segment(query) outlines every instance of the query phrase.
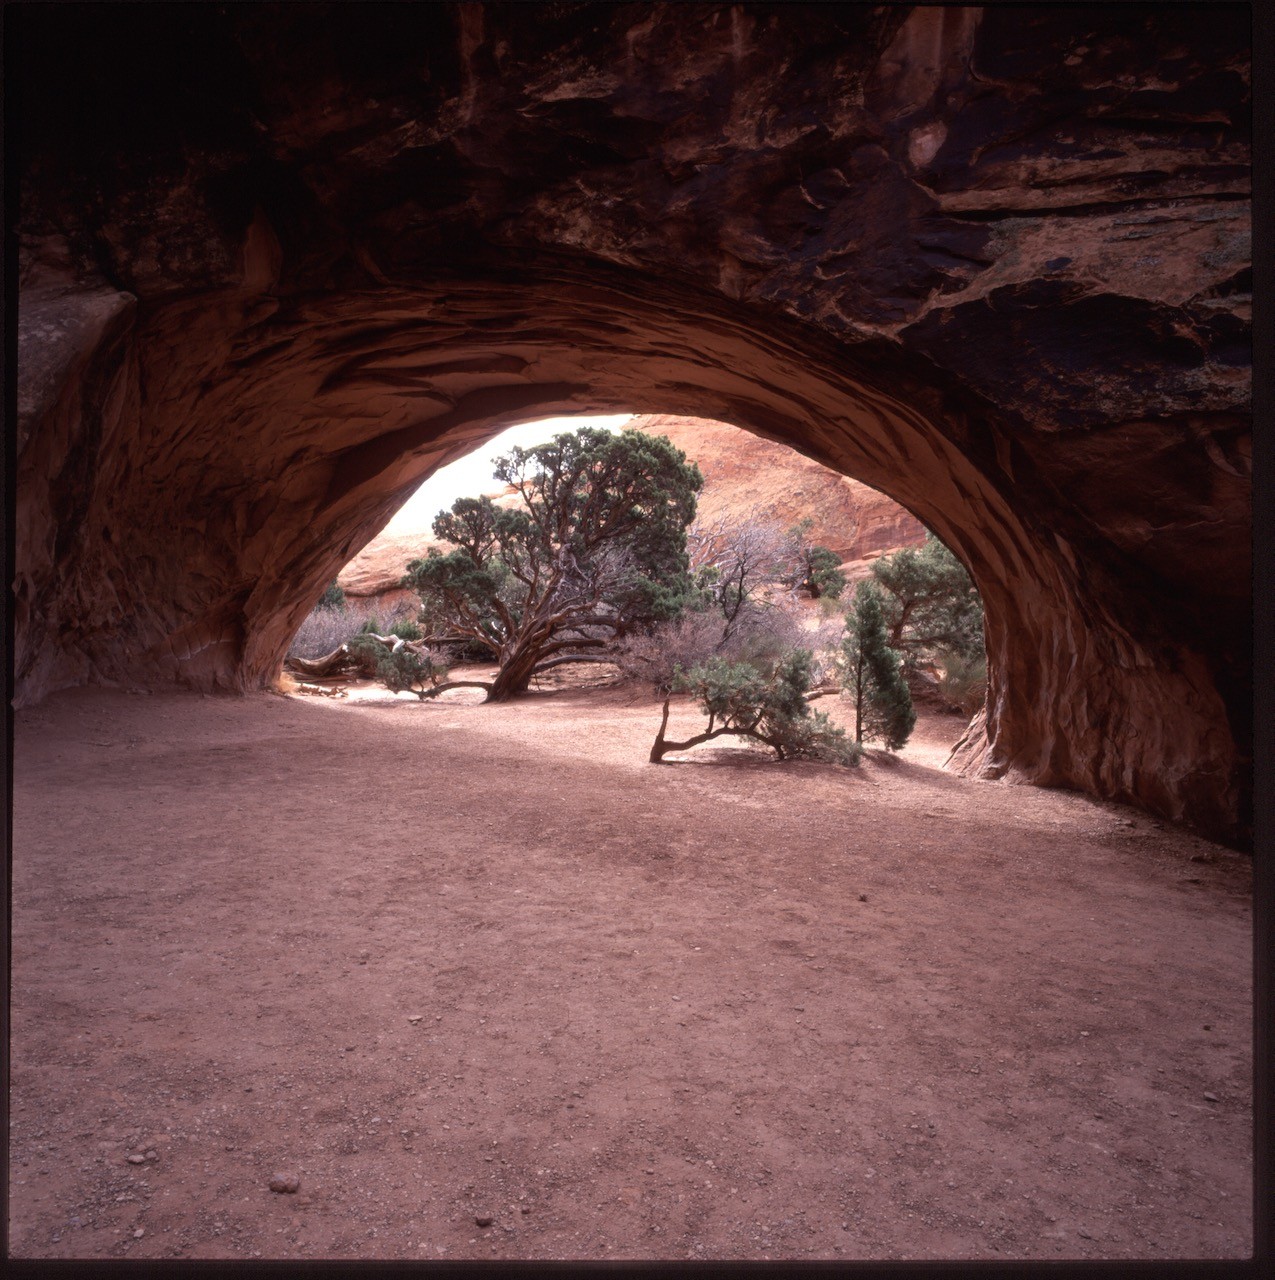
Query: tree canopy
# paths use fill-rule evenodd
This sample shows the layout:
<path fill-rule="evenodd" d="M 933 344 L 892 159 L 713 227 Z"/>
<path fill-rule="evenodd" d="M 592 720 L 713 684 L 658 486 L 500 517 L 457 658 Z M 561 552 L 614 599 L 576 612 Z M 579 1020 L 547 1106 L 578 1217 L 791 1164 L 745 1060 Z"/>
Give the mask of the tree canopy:
<path fill-rule="evenodd" d="M 785 538 L 787 551 L 788 565 L 785 581 L 790 587 L 802 591 L 814 599 L 827 598 L 838 599 L 846 585 L 846 579 L 840 568 L 840 559 L 830 548 L 810 541 L 809 535 L 814 521 L 808 517 L 790 527 Z"/>
<path fill-rule="evenodd" d="M 983 609 L 981 599 L 964 565 L 933 533 L 928 533 L 924 546 L 906 548 L 879 559 L 873 566 L 873 576 L 884 590 L 881 603 L 890 646 L 901 653 L 907 666 L 946 653 L 954 653 L 969 661 L 983 655 Z"/>
<path fill-rule="evenodd" d="M 534 674 L 565 662 L 606 660 L 598 651 L 633 627 L 675 617 L 693 595 L 686 546 L 686 530 L 692 519 L 703 476 L 667 439 L 630 430 L 618 435 L 585 427 L 529 449 L 515 448 L 495 461 L 495 477 L 510 486 L 520 505 L 505 508 L 486 497 L 459 499 L 433 521 L 434 534 L 455 549 L 410 562 L 403 582 L 420 594 L 428 643 L 469 647 L 489 654 L 500 670 L 487 687 L 489 700 L 500 701 L 525 690 Z"/>

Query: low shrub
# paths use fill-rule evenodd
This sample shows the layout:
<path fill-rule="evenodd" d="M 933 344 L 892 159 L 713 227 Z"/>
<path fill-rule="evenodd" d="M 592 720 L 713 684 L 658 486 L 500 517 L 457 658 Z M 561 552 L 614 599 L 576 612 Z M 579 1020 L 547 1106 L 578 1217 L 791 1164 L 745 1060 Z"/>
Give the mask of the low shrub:
<path fill-rule="evenodd" d="M 413 609 L 407 602 L 399 602 L 384 619 L 371 601 L 343 596 L 343 603 L 336 605 L 319 603 L 303 622 L 287 651 L 287 656 L 312 659 L 328 654 L 360 633 L 387 634 L 381 627 L 388 626 L 391 634 L 400 634 L 392 628 L 405 623 L 410 626 Z M 418 634 L 404 638 L 420 638 Z"/>
<path fill-rule="evenodd" d="M 344 608 L 319 605 L 305 618 L 288 648 L 287 656 L 308 659 L 315 659 L 329 654 L 347 640 L 355 626 Z"/>
<path fill-rule="evenodd" d="M 661 725 L 649 759 L 658 764 L 668 751 L 682 751 L 726 734 L 755 740 L 773 749 L 779 759 L 804 758 L 845 765 L 858 764 L 862 749 L 823 713 L 811 711 L 807 701 L 814 670 L 810 651 L 797 648 L 768 663 L 754 658 L 735 662 L 717 655 L 674 677 L 673 692 L 687 692 L 698 702 L 709 723 L 704 731 L 684 741 L 672 742 L 665 737 L 670 702 L 665 699 Z"/>
<path fill-rule="evenodd" d="M 376 676 L 381 662 L 390 656 L 390 648 L 365 629 L 345 640 L 348 651 L 358 667 L 361 674 L 367 676 Z"/>
<path fill-rule="evenodd" d="M 422 701 L 433 693 L 447 679 L 449 664 L 444 656 L 433 651 L 418 652 L 406 647 L 400 647 L 381 658 L 376 667 L 376 677 L 393 693 L 405 691 L 413 693 Z"/>

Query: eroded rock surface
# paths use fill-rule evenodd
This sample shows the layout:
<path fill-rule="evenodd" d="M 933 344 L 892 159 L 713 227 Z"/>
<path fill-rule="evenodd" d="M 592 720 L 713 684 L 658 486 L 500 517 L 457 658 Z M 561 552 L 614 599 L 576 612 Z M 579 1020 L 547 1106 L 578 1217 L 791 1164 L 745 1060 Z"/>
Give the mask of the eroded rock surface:
<path fill-rule="evenodd" d="M 1248 824 L 1250 733 L 1248 28 L 1242 8 L 1178 6 L 904 8 L 900 6 L 475 5 L 15 7 L 6 26 L 23 147 L 19 172 L 21 323 L 15 674 L 20 701 L 81 681 L 244 689 L 272 679 L 290 635 L 323 587 L 421 479 L 468 443 L 525 418 L 582 411 L 694 415 L 743 425 L 879 488 L 935 529 L 970 565 L 987 605 L 991 698 L 964 767 L 1128 799 L 1241 840 Z"/>

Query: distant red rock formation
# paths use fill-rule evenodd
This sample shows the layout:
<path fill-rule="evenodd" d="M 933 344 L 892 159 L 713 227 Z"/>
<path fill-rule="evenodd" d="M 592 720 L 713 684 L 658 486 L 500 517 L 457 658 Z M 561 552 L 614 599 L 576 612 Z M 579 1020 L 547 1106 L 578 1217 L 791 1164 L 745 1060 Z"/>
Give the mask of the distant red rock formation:
<path fill-rule="evenodd" d="M 711 521 L 726 512 L 741 513 L 755 506 L 763 516 L 787 527 L 807 517 L 813 521 L 811 540 L 830 548 L 844 563 L 870 559 L 895 548 L 924 542 L 926 528 L 902 507 L 874 489 L 838 473 L 790 449 L 728 424 L 705 419 L 652 415 L 634 417 L 628 426 L 666 437 L 698 464 L 706 480 L 697 506 L 701 517 Z"/>

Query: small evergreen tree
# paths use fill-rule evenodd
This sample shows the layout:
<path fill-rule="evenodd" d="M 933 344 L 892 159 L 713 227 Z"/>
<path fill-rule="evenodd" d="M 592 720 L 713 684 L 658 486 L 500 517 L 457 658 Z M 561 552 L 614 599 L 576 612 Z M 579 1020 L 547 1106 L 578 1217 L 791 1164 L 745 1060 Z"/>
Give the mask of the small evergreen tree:
<path fill-rule="evenodd" d="M 456 682 L 446 684 L 453 661 L 449 654 L 395 637 L 387 645 L 387 637 L 362 632 L 349 641 L 346 646 L 352 659 L 364 674 L 374 675 L 392 692 L 411 692 L 423 701 L 439 692 L 442 687 L 485 687 L 479 682 Z"/>
<path fill-rule="evenodd" d="M 362 675 L 374 676 L 381 661 L 391 651 L 385 643 L 365 628 L 347 640 L 344 646 L 355 666 Z"/>
<path fill-rule="evenodd" d="M 332 609 L 344 609 L 347 597 L 335 578 L 325 590 L 316 607 Z"/>
<path fill-rule="evenodd" d="M 889 646 L 903 654 L 905 665 L 912 667 L 919 661 L 954 654 L 973 662 L 983 655 L 983 609 L 981 599 L 964 566 L 939 539 L 929 532 L 923 546 L 905 548 L 877 560 L 872 567 L 875 581 L 885 590 L 882 601 Z"/>
<path fill-rule="evenodd" d="M 776 662 L 734 661 L 716 655 L 675 676 L 673 690 L 692 694 L 709 720 L 705 731 L 679 743 L 665 739 L 671 701 L 665 697 L 661 724 L 649 758 L 657 764 L 668 751 L 682 751 L 725 734 L 748 738 L 770 747 L 779 759 L 805 758 L 843 764 L 857 764 L 860 748 L 847 740 L 845 731 L 832 724 L 824 713 L 811 711 L 807 698 L 813 675 L 812 655 L 807 649 L 788 649 Z"/>
<path fill-rule="evenodd" d="M 790 588 L 803 591 L 813 599 L 838 598 L 846 586 L 846 579 L 840 568 L 840 560 L 830 548 L 809 542 L 809 533 L 814 521 L 808 517 L 789 528 L 787 535 L 789 568 L 784 580 Z"/>
<path fill-rule="evenodd" d="M 422 652 L 402 646 L 388 652 L 377 662 L 376 677 L 394 693 L 402 691 L 412 692 L 422 701 L 433 694 L 439 685 L 446 680 L 449 669 L 448 664 L 430 651 Z"/>
<path fill-rule="evenodd" d="M 846 622 L 846 636 L 843 642 L 843 687 L 855 710 L 855 742 L 862 742 L 865 736 L 881 741 L 889 750 L 897 750 L 905 744 L 914 726 L 916 717 L 907 683 L 903 677 L 898 654 L 889 647 L 880 589 L 871 579 L 858 584 Z"/>

